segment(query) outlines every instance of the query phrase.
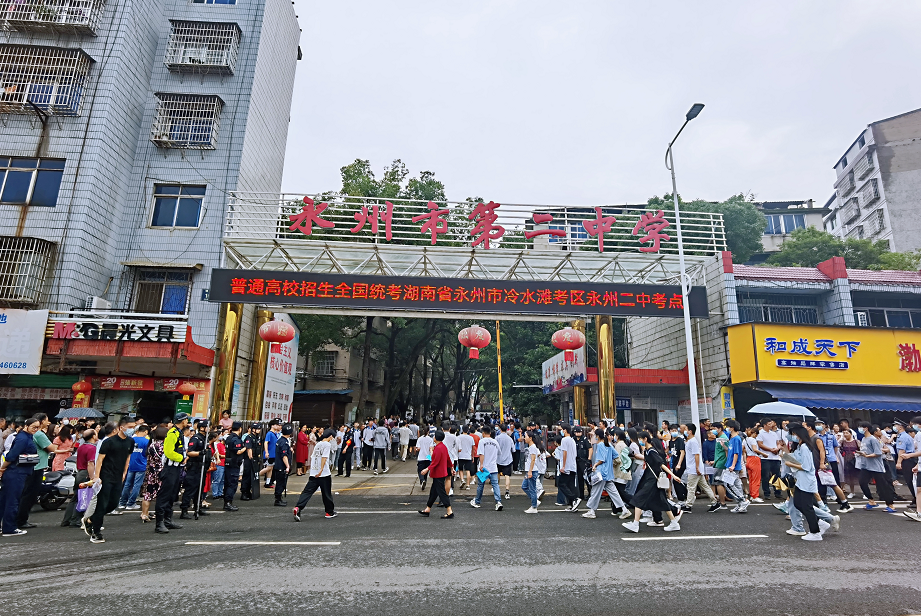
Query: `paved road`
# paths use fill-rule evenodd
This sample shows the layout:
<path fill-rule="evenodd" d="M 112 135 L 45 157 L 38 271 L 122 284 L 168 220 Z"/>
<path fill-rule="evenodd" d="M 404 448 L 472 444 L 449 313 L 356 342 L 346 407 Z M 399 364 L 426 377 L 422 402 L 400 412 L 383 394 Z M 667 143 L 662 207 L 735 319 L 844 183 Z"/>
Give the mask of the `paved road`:
<path fill-rule="evenodd" d="M 238 513 L 216 513 L 162 538 L 133 514 L 106 518 L 106 544 L 92 545 L 80 530 L 57 527 L 61 514 L 36 511 L 32 520 L 40 525 L 23 538 L 0 538 L 0 615 L 42 613 L 97 616 L 135 613 L 180 615 L 216 612 L 219 605 L 249 614 L 373 615 L 442 614 L 558 615 L 607 613 L 652 614 L 921 614 L 921 561 L 918 550 L 921 525 L 902 516 L 861 510 L 843 517 L 841 533 L 829 533 L 823 543 L 807 543 L 783 533 L 788 523 L 771 506 L 752 506 L 749 514 L 705 513 L 704 507 L 683 519 L 680 534 L 643 526 L 639 535 L 628 533 L 606 512 L 594 521 L 545 505 L 539 515 L 525 515 L 526 499 L 515 495 L 502 513 L 487 507 L 475 511 L 462 499 L 455 520 L 425 519 L 415 513 L 425 500 L 419 495 L 372 496 L 359 489 L 336 496 L 339 517 L 326 521 L 318 494 L 300 524 L 293 522 L 289 509 L 273 508 L 269 498 L 242 504 Z M 302 542 L 330 542 L 334 545 L 306 545 Z M 732 535 L 767 535 L 737 539 Z"/>

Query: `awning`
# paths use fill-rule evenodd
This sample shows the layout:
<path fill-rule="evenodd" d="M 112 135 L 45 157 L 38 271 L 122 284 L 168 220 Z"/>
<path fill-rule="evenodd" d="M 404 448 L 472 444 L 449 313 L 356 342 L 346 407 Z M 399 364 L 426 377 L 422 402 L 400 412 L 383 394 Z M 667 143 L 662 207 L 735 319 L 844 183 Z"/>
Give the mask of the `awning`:
<path fill-rule="evenodd" d="M 917 412 L 921 412 L 921 390 L 909 388 L 886 388 L 838 385 L 816 385 L 766 384 L 762 383 L 758 386 L 779 400 L 811 408 Z"/>

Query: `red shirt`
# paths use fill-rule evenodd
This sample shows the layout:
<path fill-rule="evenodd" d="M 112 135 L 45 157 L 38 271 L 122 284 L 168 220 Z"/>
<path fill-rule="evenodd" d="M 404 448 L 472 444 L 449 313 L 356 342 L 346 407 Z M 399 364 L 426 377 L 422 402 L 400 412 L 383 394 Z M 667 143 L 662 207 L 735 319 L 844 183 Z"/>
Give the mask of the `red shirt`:
<path fill-rule="evenodd" d="M 85 443 L 79 447 L 77 451 L 76 464 L 77 470 L 87 470 L 88 462 L 89 459 L 95 459 L 96 453 L 96 446 L 93 444 Z"/>
<path fill-rule="evenodd" d="M 447 448 L 443 442 L 438 442 L 433 450 L 431 462 L 428 468 L 429 469 L 428 476 L 433 479 L 446 478 L 449 474 L 449 469 L 451 465 L 450 458 Z"/>

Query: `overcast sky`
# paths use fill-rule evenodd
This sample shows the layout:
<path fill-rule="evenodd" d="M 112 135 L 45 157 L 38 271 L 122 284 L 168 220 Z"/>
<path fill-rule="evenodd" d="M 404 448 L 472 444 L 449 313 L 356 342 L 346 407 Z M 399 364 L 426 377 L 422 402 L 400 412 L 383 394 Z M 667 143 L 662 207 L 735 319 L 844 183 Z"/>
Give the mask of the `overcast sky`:
<path fill-rule="evenodd" d="M 685 198 L 721 200 L 736 192 L 754 193 L 759 200 L 827 199 L 833 191 L 834 163 L 868 123 L 921 107 L 921 35 L 921 1 L 716 2 L 677 0 L 591 1 L 497 0 L 488 2 L 295 0 L 302 33 L 283 184 L 284 191 L 304 193 L 340 188 L 339 168 L 357 158 L 369 159 L 378 175 L 388 162 L 401 157 L 413 174 L 429 169 L 445 184 L 450 200 L 474 195 L 506 203 L 569 204 L 637 203 L 670 190 L 670 178 L 663 164 L 664 150 L 693 102 L 704 102 L 707 108 L 685 130 L 675 148 L 679 193 Z"/>

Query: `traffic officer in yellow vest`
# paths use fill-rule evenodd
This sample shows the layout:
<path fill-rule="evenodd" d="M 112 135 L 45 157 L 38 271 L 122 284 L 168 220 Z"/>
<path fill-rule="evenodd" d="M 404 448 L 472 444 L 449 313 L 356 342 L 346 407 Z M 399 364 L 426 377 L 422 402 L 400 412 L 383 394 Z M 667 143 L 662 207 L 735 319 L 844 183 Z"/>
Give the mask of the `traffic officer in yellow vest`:
<path fill-rule="evenodd" d="M 168 431 L 164 441 L 164 463 L 160 474 L 161 484 L 157 494 L 155 515 L 156 519 L 155 533 L 168 533 L 170 529 L 182 529 L 181 525 L 172 523 L 173 504 L 178 492 L 181 468 L 187 459 L 184 445 L 183 432 L 189 423 L 189 415 L 181 411 L 174 418 L 173 425 Z"/>

